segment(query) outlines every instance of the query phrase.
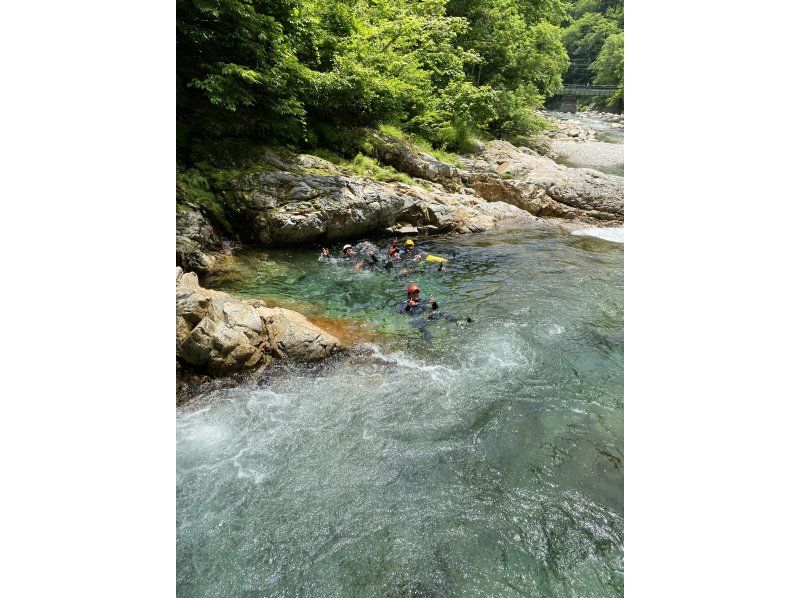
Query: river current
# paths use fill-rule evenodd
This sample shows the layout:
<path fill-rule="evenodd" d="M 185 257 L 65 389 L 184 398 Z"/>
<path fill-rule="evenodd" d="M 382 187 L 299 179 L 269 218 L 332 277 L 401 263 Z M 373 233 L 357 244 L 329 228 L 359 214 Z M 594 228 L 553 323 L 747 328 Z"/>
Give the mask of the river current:
<path fill-rule="evenodd" d="M 419 241 L 421 249 L 449 259 L 441 272 L 428 261 L 410 265 L 408 270 L 356 272 L 348 261 L 320 262 L 314 249 L 247 252 L 203 284 L 244 297 L 275 301 L 341 327 L 356 346 L 349 352 L 315 365 L 281 365 L 258 380 L 198 396 L 177 410 L 177 596 L 617 596 L 623 593 L 623 245 L 541 224 L 537 227 Z M 408 282 L 418 283 L 455 320 L 419 321 L 397 311 Z"/>

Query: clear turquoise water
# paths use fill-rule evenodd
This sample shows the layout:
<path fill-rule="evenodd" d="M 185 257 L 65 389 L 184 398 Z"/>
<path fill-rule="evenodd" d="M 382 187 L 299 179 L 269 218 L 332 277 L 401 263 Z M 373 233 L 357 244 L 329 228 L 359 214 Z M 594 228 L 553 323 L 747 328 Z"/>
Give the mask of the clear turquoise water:
<path fill-rule="evenodd" d="M 280 367 L 261 380 L 198 397 L 177 410 L 177 592 L 179 596 L 617 596 L 623 593 L 623 245 L 544 228 L 423 241 L 422 248 L 452 259 L 441 273 L 428 264 L 406 276 L 355 272 L 349 264 L 319 263 L 313 250 L 288 250 L 250 253 L 238 258 L 235 269 L 203 283 L 241 296 L 300 300 L 317 315 L 367 320 L 379 333 L 369 346 L 317 365 Z M 464 329 L 448 321 L 432 324 L 428 341 L 396 309 L 410 280 L 438 298 L 441 311 L 475 320 Z"/>

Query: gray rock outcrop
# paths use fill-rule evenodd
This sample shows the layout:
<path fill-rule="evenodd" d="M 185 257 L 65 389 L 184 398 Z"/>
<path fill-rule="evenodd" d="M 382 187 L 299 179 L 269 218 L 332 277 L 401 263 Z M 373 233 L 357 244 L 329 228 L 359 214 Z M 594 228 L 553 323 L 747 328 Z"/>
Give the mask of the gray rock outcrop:
<path fill-rule="evenodd" d="M 553 216 L 570 219 L 579 219 L 621 223 L 624 219 L 624 180 L 620 177 L 585 168 L 571 168 L 560 165 L 547 158 L 500 140 L 495 140 L 485 145 L 479 153 L 463 160 L 466 172 L 464 178 L 471 188 L 487 200 L 508 202 L 538 216 Z"/>
<path fill-rule="evenodd" d="M 375 151 L 380 161 L 393 167 L 411 176 L 440 184 L 449 191 L 458 191 L 462 188 L 460 171 L 455 167 L 419 150 L 404 141 L 379 132 L 374 132 L 373 139 Z"/>
<path fill-rule="evenodd" d="M 397 229 L 397 225 L 410 226 L 432 233 L 485 231 L 505 220 L 534 221 L 531 215 L 511 205 L 490 203 L 479 197 L 462 193 L 450 193 L 440 188 L 428 190 L 403 183 L 387 183 L 339 175 L 322 175 L 293 172 L 269 172 L 245 177 L 234 185 L 238 208 L 237 220 L 251 233 L 250 242 L 264 246 L 300 244 L 321 241 L 339 241 Z"/>
<path fill-rule="evenodd" d="M 196 207 L 180 204 L 176 205 L 176 258 L 177 264 L 188 271 L 195 271 L 203 273 L 209 272 L 214 266 L 217 260 L 214 252 L 221 250 L 221 243 L 213 227 L 206 217 Z"/>
<path fill-rule="evenodd" d="M 504 222 L 533 222 L 538 217 L 555 217 L 596 222 L 621 223 L 624 219 L 624 179 L 592 170 L 562 166 L 528 148 L 515 146 L 505 141 L 491 141 L 473 155 L 462 158 L 462 168 L 456 168 L 386 134 L 374 132 L 375 154 L 385 163 L 417 179 L 420 185 L 375 181 L 318 157 L 262 148 L 252 154 L 248 168 L 229 179 L 223 186 L 207 191 L 226 226 L 238 240 L 248 244 L 268 247 L 342 241 L 375 234 L 430 234 L 478 232 L 489 230 Z M 206 209 L 183 198 L 179 190 L 176 235 L 177 264 L 188 271 L 206 273 L 215 267 L 224 242 L 206 215 Z"/>

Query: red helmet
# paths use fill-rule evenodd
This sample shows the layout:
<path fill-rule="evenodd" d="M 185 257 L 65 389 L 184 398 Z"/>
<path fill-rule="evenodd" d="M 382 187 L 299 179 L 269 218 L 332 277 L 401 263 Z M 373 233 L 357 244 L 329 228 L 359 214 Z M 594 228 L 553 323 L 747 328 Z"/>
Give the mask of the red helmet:
<path fill-rule="evenodd" d="M 410 284 L 408 288 L 408 294 L 410 294 L 414 292 L 415 291 L 420 291 L 420 287 L 414 284 Z"/>

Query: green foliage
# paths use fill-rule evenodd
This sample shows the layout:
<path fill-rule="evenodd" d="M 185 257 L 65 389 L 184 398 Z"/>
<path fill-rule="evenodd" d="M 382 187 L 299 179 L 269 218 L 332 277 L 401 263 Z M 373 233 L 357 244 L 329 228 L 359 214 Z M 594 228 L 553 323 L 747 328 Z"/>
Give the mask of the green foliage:
<path fill-rule="evenodd" d="M 572 0 L 567 8 L 568 18 L 563 22 L 565 26 L 563 40 L 570 57 L 571 65 L 564 77 L 564 82 L 580 84 L 594 82 L 609 81 L 603 84 L 621 84 L 621 75 L 612 77 L 602 75 L 598 81 L 598 73 L 595 67 L 603 68 L 596 62 L 607 41 L 611 38 L 621 34 L 624 27 L 624 7 L 623 0 Z M 621 89 L 611 100 L 609 105 L 621 106 L 623 93 Z"/>
<path fill-rule="evenodd" d="M 617 24 L 600 14 L 593 12 L 589 12 L 582 15 L 565 29 L 563 40 L 572 64 L 565 77 L 565 82 L 582 84 L 590 82 L 591 72 L 587 67 L 595 60 L 607 38 L 611 35 L 618 34 L 620 30 Z"/>
<path fill-rule="evenodd" d="M 567 14 L 573 19 L 577 19 L 587 13 L 600 13 L 612 20 L 617 20 L 622 18 L 624 8 L 624 4 L 623 0 L 573 0 L 566 8 Z M 622 27 L 621 19 L 617 24 Z"/>
<path fill-rule="evenodd" d="M 386 123 L 383 123 L 378 126 L 379 131 L 394 138 L 403 139 L 407 138 L 406 133 L 400 128 L 394 125 Z"/>
<path fill-rule="evenodd" d="M 441 162 L 445 162 L 457 167 L 461 167 L 461 161 L 458 155 L 439 148 L 434 148 L 430 142 L 426 139 L 417 134 L 412 133 L 408 133 L 396 126 L 387 124 L 382 124 L 378 127 L 380 131 L 395 138 L 404 140 L 422 151 L 431 155 Z"/>
<path fill-rule="evenodd" d="M 488 86 L 476 87 L 465 80 L 452 82 L 432 99 L 429 107 L 426 111 L 412 119 L 409 123 L 410 130 L 432 142 L 436 146 L 446 150 L 469 151 L 473 139 L 488 128 L 490 122 L 498 116 L 494 108 L 496 99 L 495 92 Z"/>
<path fill-rule="evenodd" d="M 624 78 L 624 33 L 620 33 L 609 36 L 606 40 L 596 60 L 592 63 L 591 68 L 595 75 L 593 83 L 609 85 L 622 85 Z"/>
<path fill-rule="evenodd" d="M 184 171 L 178 171 L 176 175 L 176 181 L 178 204 L 178 209 L 183 204 L 199 208 L 218 226 L 229 233 L 233 230 L 218 197 L 213 191 L 209 182 L 203 174 L 195 168 Z"/>
<path fill-rule="evenodd" d="M 381 164 L 374 159 L 361 153 L 356 154 L 353 158 L 348 159 L 330 150 L 322 148 L 314 148 L 311 153 L 332 163 L 347 169 L 358 175 L 367 177 L 377 181 L 390 182 L 397 181 L 412 185 L 418 185 L 418 182 L 404 173 L 402 173 L 389 166 L 385 166 Z"/>
<path fill-rule="evenodd" d="M 499 116 L 494 132 L 503 137 L 514 137 L 534 134 L 545 130 L 548 126 L 547 121 L 536 114 L 534 109 L 543 106 L 543 97 L 536 92 L 532 85 L 522 86 L 515 92 L 499 92 L 497 106 Z"/>
<path fill-rule="evenodd" d="M 471 28 L 459 36 L 457 42 L 478 57 L 469 63 L 468 77 L 476 86 L 487 84 L 498 90 L 515 91 L 519 85 L 533 84 L 541 95 L 550 95 L 560 87 L 561 76 L 568 66 L 568 59 L 560 40 L 560 31 L 551 21 L 558 21 L 563 15 L 563 4 L 555 1 L 479 0 L 450 0 L 447 13 L 468 19 Z"/>
<path fill-rule="evenodd" d="M 350 157 L 365 152 L 362 141 L 345 132 L 386 122 L 408 123 L 407 129 L 431 142 L 437 150 L 465 148 L 476 135 L 526 130 L 537 125 L 530 111 L 559 88 L 568 61 L 557 24 L 567 16 L 564 0 L 177 0 L 177 101 L 179 156 L 191 163 L 191 146 L 216 138 L 236 137 L 305 147 L 323 145 Z"/>
<path fill-rule="evenodd" d="M 595 74 L 594 82 L 598 84 L 615 85 L 621 88 L 606 102 L 610 106 L 617 106 L 622 107 L 624 102 L 624 33 L 620 32 L 607 38 L 596 60 L 592 63 L 591 68 Z"/>

